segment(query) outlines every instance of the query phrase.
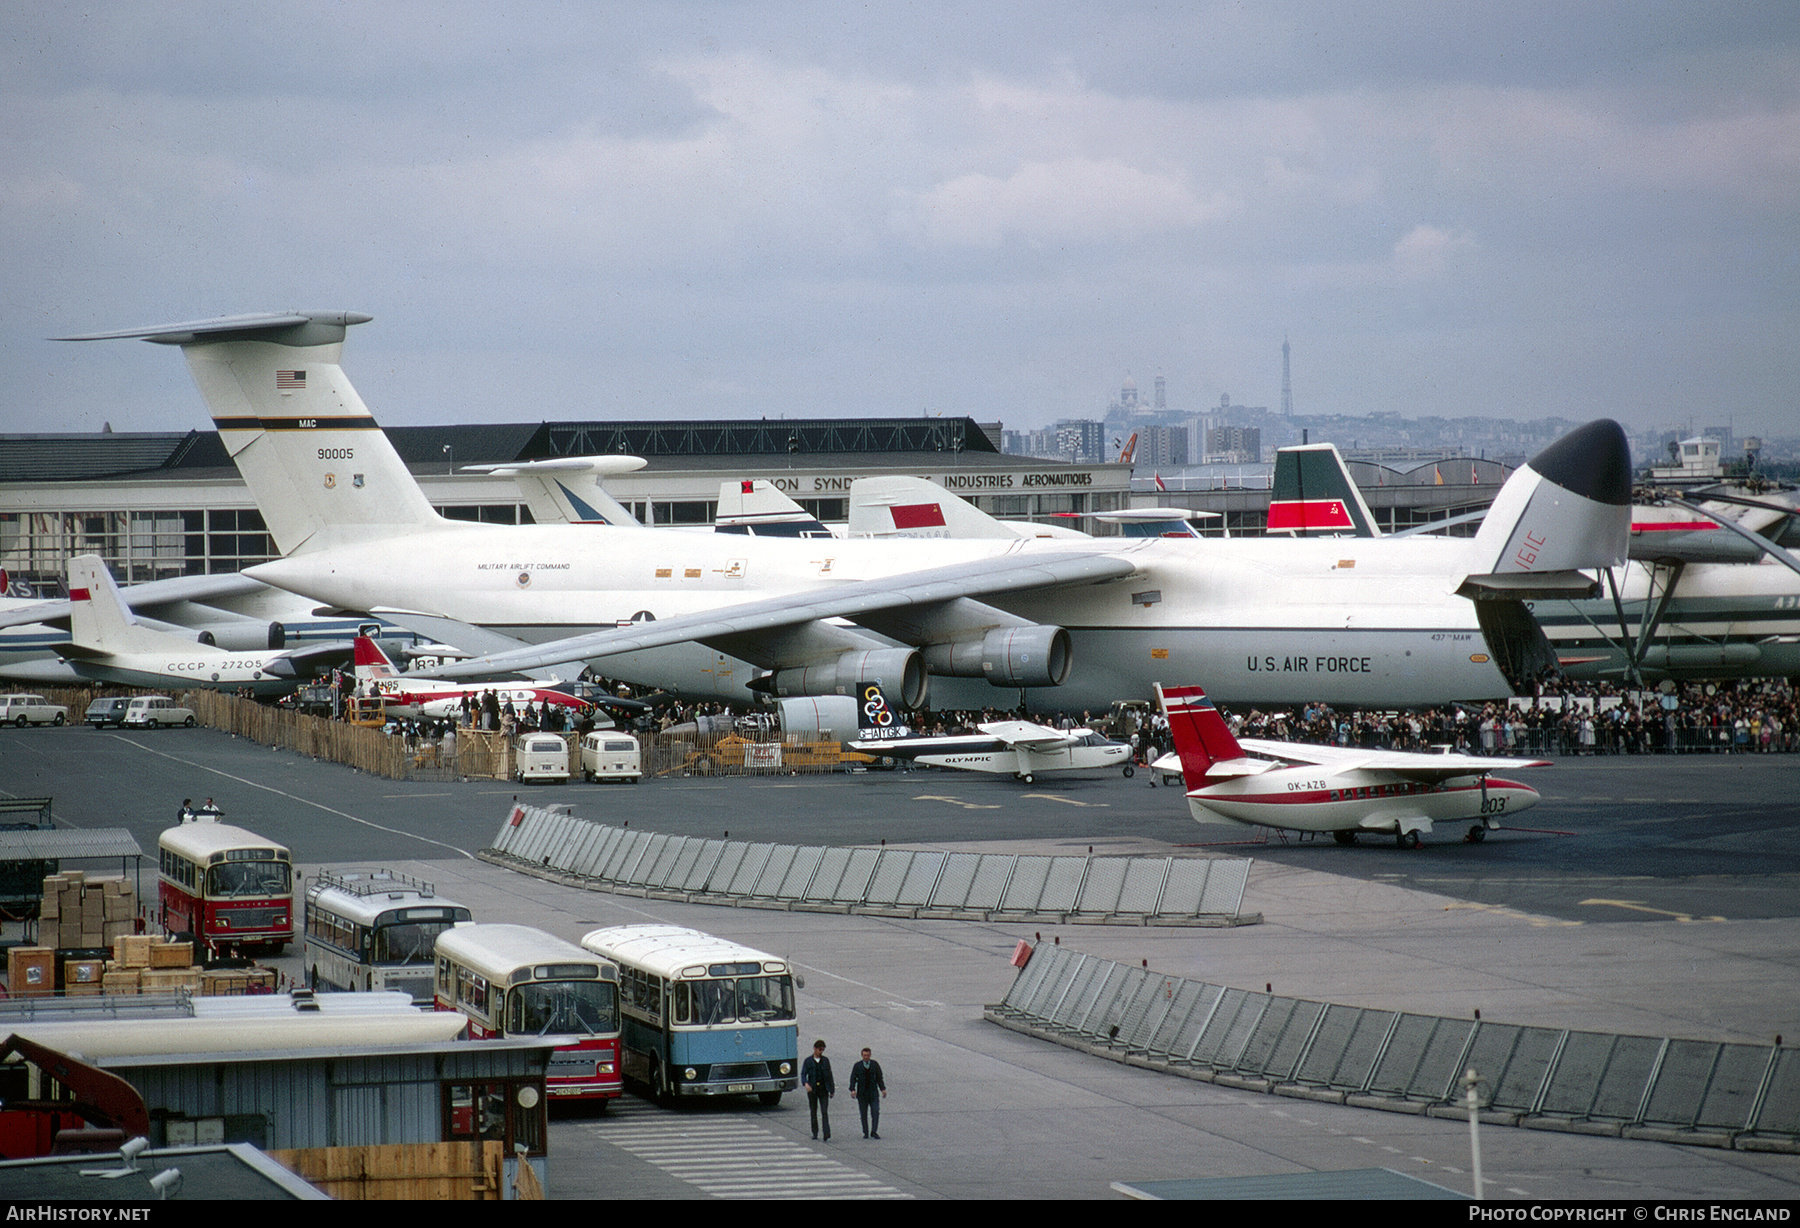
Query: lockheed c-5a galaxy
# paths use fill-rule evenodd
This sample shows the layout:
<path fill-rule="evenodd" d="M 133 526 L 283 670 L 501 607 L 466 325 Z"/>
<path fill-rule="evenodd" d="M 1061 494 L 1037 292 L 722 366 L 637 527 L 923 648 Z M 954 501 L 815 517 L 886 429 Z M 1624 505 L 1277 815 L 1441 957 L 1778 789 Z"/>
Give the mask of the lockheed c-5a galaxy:
<path fill-rule="evenodd" d="M 878 680 L 906 708 L 926 701 L 928 679 L 983 681 L 1031 711 L 1101 708 L 1121 694 L 1145 694 L 1156 680 L 1205 673 L 1220 696 L 1244 703 L 1331 702 L 1386 707 L 1506 697 L 1556 661 L 1525 601 L 1595 590 L 1586 570 L 1622 560 L 1628 527 L 1629 457 L 1622 430 L 1610 420 L 1591 423 L 1543 451 L 1509 481 L 1473 540 L 1342 541 L 1129 539 L 897 540 L 781 539 L 581 525 L 491 526 L 446 520 L 435 513 L 339 366 L 344 334 L 368 315 L 317 312 L 240 316 L 69 338 L 136 337 L 179 347 L 283 557 L 246 573 L 334 608 L 372 613 L 476 655 L 432 673 L 464 679 L 594 660 L 607 675 L 684 694 L 732 698 L 854 694 L 859 683 Z M 983 703 L 939 691 L 938 706 L 988 706 L 994 693 Z"/>

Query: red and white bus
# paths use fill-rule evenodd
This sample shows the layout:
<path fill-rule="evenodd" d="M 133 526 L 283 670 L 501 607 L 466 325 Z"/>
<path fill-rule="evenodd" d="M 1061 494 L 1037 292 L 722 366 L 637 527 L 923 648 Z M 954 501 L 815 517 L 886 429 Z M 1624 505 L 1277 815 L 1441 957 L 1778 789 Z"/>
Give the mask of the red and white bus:
<path fill-rule="evenodd" d="M 277 952 L 296 939 L 294 877 L 289 849 L 248 830 L 202 817 L 166 830 L 159 837 L 159 890 L 162 926 L 169 934 L 190 933 L 210 954 L 239 953 L 252 949 Z"/>
<path fill-rule="evenodd" d="M 547 1070 L 546 1091 L 552 1099 L 608 1101 L 622 1092 L 622 1077 L 619 1064 L 619 970 L 617 964 L 540 930 L 520 925 L 476 923 L 444 930 L 436 939 L 435 1003 L 439 1011 L 458 1011 L 467 1017 L 470 1037 L 556 1036 L 560 1042 Z"/>

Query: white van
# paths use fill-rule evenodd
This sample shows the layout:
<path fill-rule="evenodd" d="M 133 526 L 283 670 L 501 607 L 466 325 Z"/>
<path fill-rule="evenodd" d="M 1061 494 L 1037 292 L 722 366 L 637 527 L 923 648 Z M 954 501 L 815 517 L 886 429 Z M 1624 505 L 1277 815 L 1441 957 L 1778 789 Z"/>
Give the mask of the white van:
<path fill-rule="evenodd" d="M 614 730 L 589 732 L 581 741 L 581 756 L 584 779 L 589 782 L 604 780 L 622 780 L 635 783 L 640 782 L 642 773 L 640 744 L 634 736 Z"/>
<path fill-rule="evenodd" d="M 515 745 L 515 779 L 522 783 L 529 782 L 566 783 L 570 776 L 570 753 L 568 744 L 562 736 L 553 733 L 533 732 L 520 735 Z"/>

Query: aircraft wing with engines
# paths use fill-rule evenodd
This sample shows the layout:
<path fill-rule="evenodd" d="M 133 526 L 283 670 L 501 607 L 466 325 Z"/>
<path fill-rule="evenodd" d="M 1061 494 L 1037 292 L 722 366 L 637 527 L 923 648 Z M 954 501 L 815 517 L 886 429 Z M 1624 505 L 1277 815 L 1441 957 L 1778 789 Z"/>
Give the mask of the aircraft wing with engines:
<path fill-rule="evenodd" d="M 839 583 L 806 593 L 726 606 L 701 613 L 637 623 L 506 652 L 485 655 L 429 671 L 420 671 L 420 676 L 448 679 L 475 678 L 508 671 L 550 667 L 579 660 L 687 642 L 743 639 L 836 618 L 849 619 L 907 609 L 921 609 L 966 599 L 1027 589 L 1036 590 L 1124 579 L 1137 569 L 1130 559 L 1090 554 L 1030 554 L 909 572 L 894 578 Z M 1019 662 L 1025 671 L 1058 672 L 1059 647 L 1052 641 L 1035 660 Z M 279 572 L 281 562 L 262 566 Z"/>

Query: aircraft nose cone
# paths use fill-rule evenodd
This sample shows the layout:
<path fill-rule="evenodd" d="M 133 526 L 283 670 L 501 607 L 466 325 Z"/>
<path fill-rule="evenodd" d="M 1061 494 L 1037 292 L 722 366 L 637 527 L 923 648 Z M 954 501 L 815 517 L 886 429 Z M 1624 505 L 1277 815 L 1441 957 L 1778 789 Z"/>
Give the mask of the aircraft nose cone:
<path fill-rule="evenodd" d="M 1623 428 L 1615 420 L 1601 419 L 1582 426 L 1546 448 L 1528 463 L 1532 469 L 1561 488 L 1596 502 L 1616 506 L 1626 506 L 1631 500 L 1631 467 L 1629 447 Z"/>

